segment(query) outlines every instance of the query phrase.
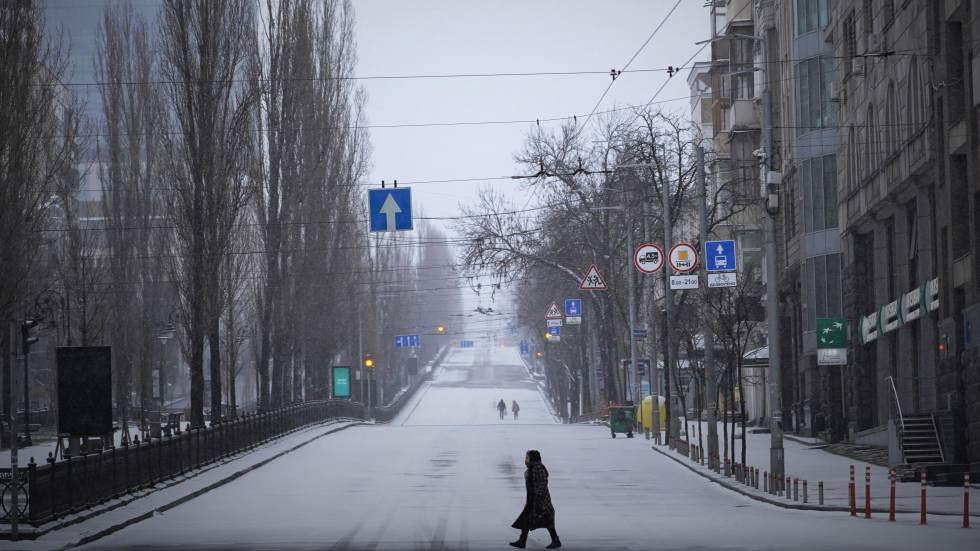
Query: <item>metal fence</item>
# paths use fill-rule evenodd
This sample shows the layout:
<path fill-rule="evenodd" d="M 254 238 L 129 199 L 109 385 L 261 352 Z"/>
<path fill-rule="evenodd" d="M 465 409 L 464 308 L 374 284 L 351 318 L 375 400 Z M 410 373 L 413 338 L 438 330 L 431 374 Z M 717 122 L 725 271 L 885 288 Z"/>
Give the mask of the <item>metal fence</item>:
<path fill-rule="evenodd" d="M 172 435 L 110 448 L 98 453 L 65 458 L 59 462 L 51 455 L 39 465 L 32 457 L 26 468 L 19 469 L 19 520 L 34 526 L 155 485 L 235 454 L 250 449 L 301 428 L 332 418 L 364 418 L 363 404 L 346 400 L 327 400 L 302 403 L 263 413 L 249 414 L 205 428 L 179 431 Z M 0 479 L 2 486 L 2 521 L 10 522 L 11 489 L 9 468 Z"/>

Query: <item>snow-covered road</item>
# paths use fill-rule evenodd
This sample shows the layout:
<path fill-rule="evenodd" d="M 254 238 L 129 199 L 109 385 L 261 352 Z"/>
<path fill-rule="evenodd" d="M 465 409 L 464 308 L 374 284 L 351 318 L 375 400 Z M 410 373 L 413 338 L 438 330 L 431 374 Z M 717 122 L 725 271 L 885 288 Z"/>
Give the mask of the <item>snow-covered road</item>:
<path fill-rule="evenodd" d="M 643 439 L 610 438 L 608 431 L 598 427 L 556 424 L 513 348 L 455 350 L 430 384 L 423 388 L 398 419 L 387 425 L 356 427 L 318 440 L 205 495 L 97 541 L 85 549 L 151 548 L 170 549 L 328 549 L 340 550 L 465 549 L 505 549 L 517 532 L 509 527 L 524 503 L 523 460 L 525 449 L 539 449 L 551 473 L 551 491 L 557 511 L 558 530 L 567 549 L 980 549 L 980 527 L 969 530 L 957 528 L 958 518 L 931 518 L 929 527 L 917 526 L 917 518 L 905 517 L 890 525 L 884 519 L 858 520 L 844 514 L 789 511 L 749 500 L 707 481 L 677 463 L 651 451 Z M 493 405 L 500 399 L 521 404 L 520 420 L 500 420 Z M 540 549 L 549 542 L 546 532 L 533 533 L 527 547 Z"/>

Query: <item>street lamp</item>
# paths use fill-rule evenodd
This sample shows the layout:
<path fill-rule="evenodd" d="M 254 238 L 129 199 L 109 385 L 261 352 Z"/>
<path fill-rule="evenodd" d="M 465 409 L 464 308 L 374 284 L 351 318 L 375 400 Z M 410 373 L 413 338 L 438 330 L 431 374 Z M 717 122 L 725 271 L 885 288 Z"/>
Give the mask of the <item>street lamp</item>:
<path fill-rule="evenodd" d="M 165 359 L 166 353 L 166 344 L 169 339 L 173 337 L 176 331 L 172 322 L 170 322 L 157 334 L 161 344 L 160 366 L 158 369 L 157 382 L 156 380 L 158 396 L 160 403 L 161 410 L 165 409 L 165 388 L 166 382 L 165 369 L 166 363 Z"/>

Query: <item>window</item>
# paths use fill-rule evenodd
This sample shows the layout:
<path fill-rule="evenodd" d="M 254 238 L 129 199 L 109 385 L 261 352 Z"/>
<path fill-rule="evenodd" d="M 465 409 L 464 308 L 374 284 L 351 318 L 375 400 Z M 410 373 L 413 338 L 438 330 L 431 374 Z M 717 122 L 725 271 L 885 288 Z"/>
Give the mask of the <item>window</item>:
<path fill-rule="evenodd" d="M 800 35 L 822 29 L 827 25 L 829 18 L 829 0 L 796 0 L 796 19 L 797 35 Z"/>
<path fill-rule="evenodd" d="M 894 82 L 889 82 L 887 92 L 886 115 L 886 134 L 887 138 L 884 149 L 886 153 L 885 158 L 892 152 L 899 148 L 901 139 L 900 124 L 900 117 L 897 106 Z"/>
<path fill-rule="evenodd" d="M 856 26 L 854 13 L 852 11 L 843 22 L 843 58 L 844 77 L 848 76 L 853 72 L 854 58 L 857 54 L 856 41 Z"/>
<path fill-rule="evenodd" d="M 837 227 L 837 173 L 836 158 L 833 154 L 827 156 L 804 160 L 801 164 L 801 184 L 804 200 L 803 208 L 804 220 L 804 232 L 808 233 Z"/>
<path fill-rule="evenodd" d="M 873 104 L 869 104 L 866 117 L 865 140 L 865 176 L 870 177 L 877 167 L 877 128 L 875 124 L 875 117 Z"/>
<path fill-rule="evenodd" d="M 840 254 L 832 254 L 806 259 L 804 265 L 805 278 L 804 309 L 804 330 L 815 330 L 815 318 L 834 317 L 840 316 L 842 310 L 841 295 Z"/>
<path fill-rule="evenodd" d="M 914 133 L 925 120 L 922 104 L 922 87 L 916 57 L 912 57 L 910 63 L 906 112 L 908 113 L 911 133 Z"/>
<path fill-rule="evenodd" d="M 833 108 L 830 100 L 831 84 L 834 73 L 833 63 L 828 58 L 813 58 L 796 64 L 797 78 L 797 87 L 796 91 L 797 105 L 797 133 L 802 134 L 833 125 Z"/>

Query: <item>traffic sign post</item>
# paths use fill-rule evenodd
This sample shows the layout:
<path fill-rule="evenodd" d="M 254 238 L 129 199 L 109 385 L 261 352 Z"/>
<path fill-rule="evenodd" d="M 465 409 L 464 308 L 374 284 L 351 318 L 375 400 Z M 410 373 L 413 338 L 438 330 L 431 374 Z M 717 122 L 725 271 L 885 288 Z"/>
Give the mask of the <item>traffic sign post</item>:
<path fill-rule="evenodd" d="M 634 252 L 633 259 L 634 265 L 641 273 L 648 274 L 652 274 L 662 270 L 664 263 L 664 257 L 663 250 L 658 246 L 652 243 L 643 243 L 638 246 Z"/>
<path fill-rule="evenodd" d="M 395 348 L 421 348 L 421 342 L 420 335 L 416 334 L 409 334 L 407 335 L 398 335 L 394 336 Z"/>
<path fill-rule="evenodd" d="M 737 286 L 737 277 L 735 272 L 723 272 L 719 273 L 707 273 L 708 288 L 729 288 Z"/>
<path fill-rule="evenodd" d="M 583 277 L 579 289 L 585 291 L 604 291 L 608 290 L 608 287 L 598 270 L 595 264 L 592 264 Z"/>
<path fill-rule="evenodd" d="M 671 248 L 668 257 L 671 269 L 678 274 L 686 274 L 695 270 L 698 263 L 698 254 L 696 249 L 691 245 L 687 243 L 678 243 Z"/>
<path fill-rule="evenodd" d="M 581 324 L 582 318 L 582 303 L 581 299 L 565 299 L 565 323 L 569 325 L 576 325 Z"/>
<path fill-rule="evenodd" d="M 708 272 L 731 271 L 737 270 L 737 260 L 735 244 L 735 240 L 722 240 L 718 241 L 707 241 L 705 244 L 705 267 Z"/>
<path fill-rule="evenodd" d="M 370 232 L 376 232 L 409 231 L 413 229 L 411 193 L 411 188 L 381 188 L 379 189 L 370 189 L 368 193 Z"/>
<path fill-rule="evenodd" d="M 560 342 L 561 338 L 561 326 L 556 326 L 554 327 L 548 327 L 548 342 Z"/>
<path fill-rule="evenodd" d="M 679 275 L 677 276 L 670 276 L 669 283 L 670 290 L 687 290 L 699 288 L 699 279 L 698 275 Z"/>
<path fill-rule="evenodd" d="M 547 320 L 558 320 L 562 319 L 562 314 L 556 302 L 552 302 L 546 313 L 545 318 Z"/>

